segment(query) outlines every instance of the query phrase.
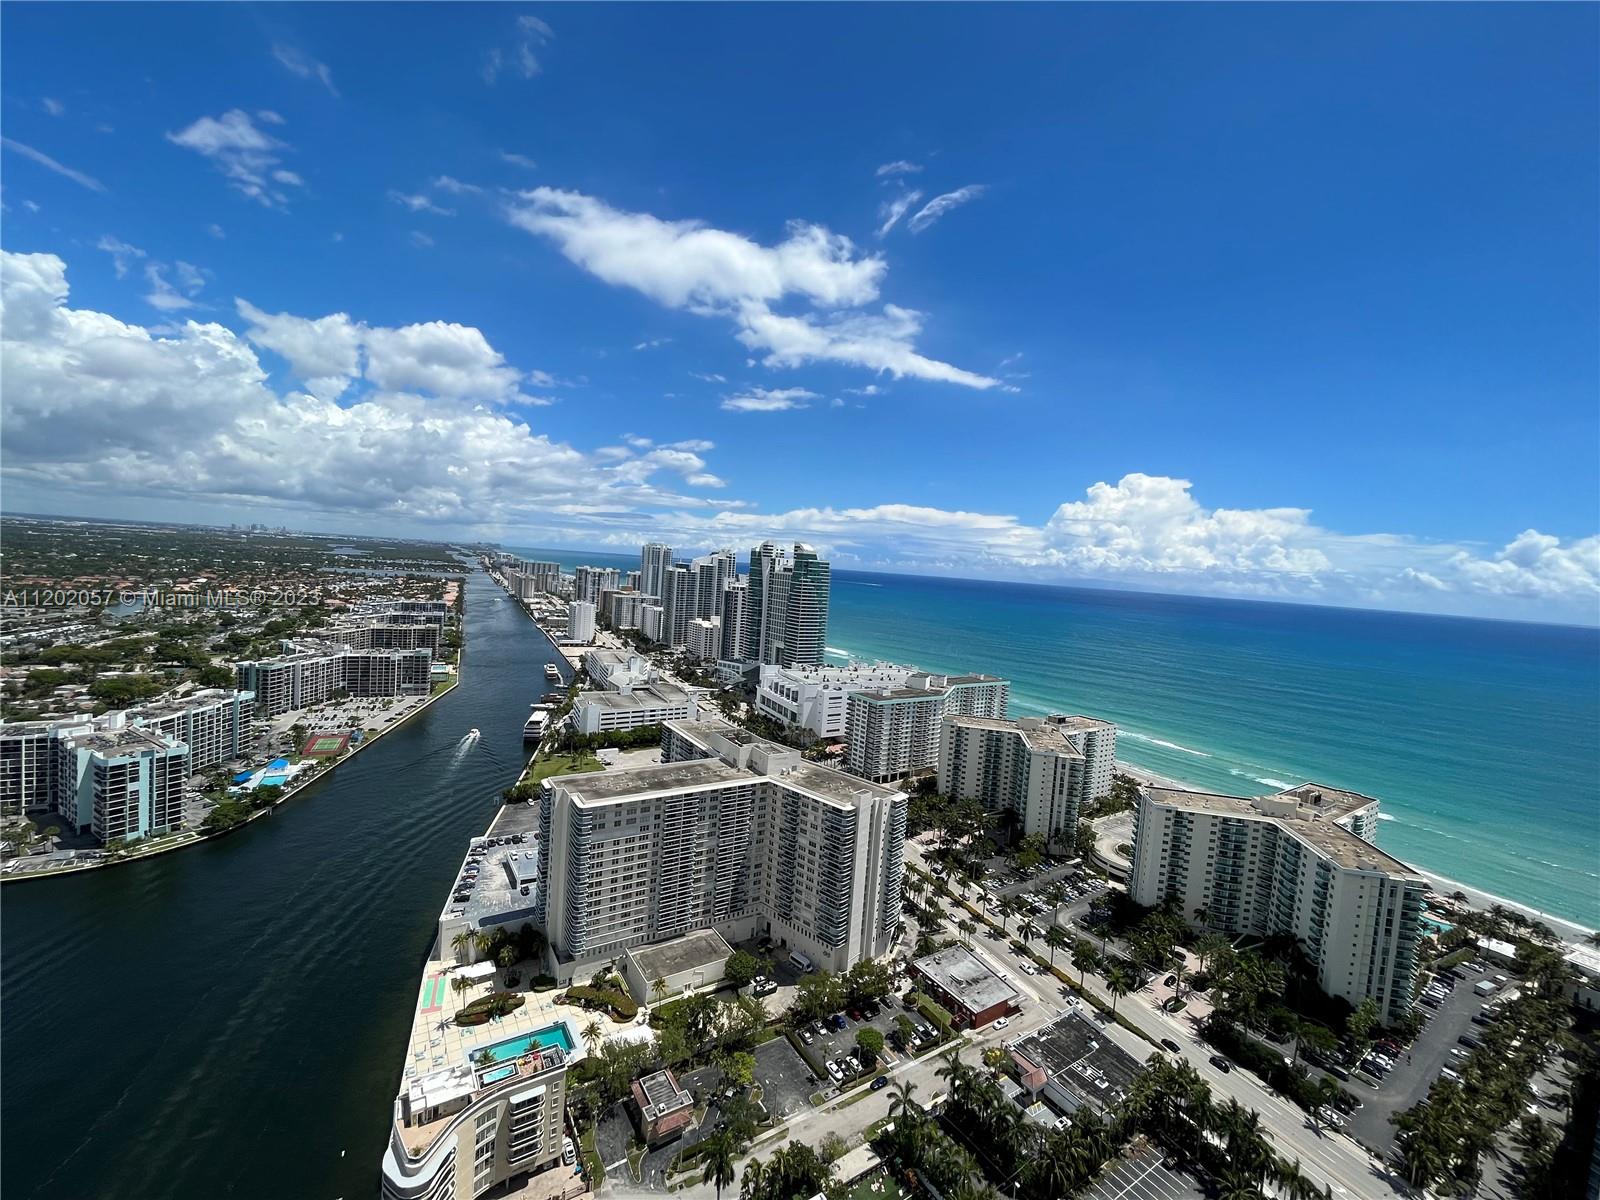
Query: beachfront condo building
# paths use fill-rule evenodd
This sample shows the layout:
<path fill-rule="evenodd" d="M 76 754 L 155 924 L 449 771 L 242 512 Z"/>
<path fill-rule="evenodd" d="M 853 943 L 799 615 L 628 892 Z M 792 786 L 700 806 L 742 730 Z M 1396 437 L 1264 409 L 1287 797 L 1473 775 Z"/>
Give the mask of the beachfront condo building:
<path fill-rule="evenodd" d="M 1006 718 L 1009 699 L 1009 682 L 982 674 L 955 676 L 912 672 L 900 686 L 875 688 L 849 693 L 846 712 L 847 768 L 851 773 L 876 782 L 890 781 L 937 766 L 944 718 L 951 715 Z"/>
<path fill-rule="evenodd" d="M 696 618 L 689 622 L 685 647 L 688 657 L 699 662 L 708 662 L 716 660 L 720 656 L 721 642 L 721 617 Z"/>
<path fill-rule="evenodd" d="M 802 730 L 819 739 L 845 737 L 849 695 L 853 692 L 901 688 L 915 672 L 915 668 L 884 662 L 854 663 L 844 666 L 816 666 L 784 667 L 766 663 L 760 667 L 755 702 L 757 712 L 797 731 Z"/>
<path fill-rule="evenodd" d="M 698 584 L 696 574 L 690 564 L 680 563 L 671 566 L 666 572 L 663 579 L 661 634 L 659 640 L 670 648 L 682 648 L 687 642 L 688 623 L 697 616 L 698 598 Z"/>
<path fill-rule="evenodd" d="M 760 739 L 721 720 L 668 722 L 663 731 L 662 764 L 546 780 L 541 794 L 540 914 L 562 975 L 628 950 L 710 927 L 734 943 L 762 933 L 811 965 L 837 971 L 890 950 L 900 922 L 906 807 L 905 794 L 805 761 L 798 751 Z"/>
<path fill-rule="evenodd" d="M 574 599 L 598 606 L 602 591 L 618 589 L 621 574 L 614 568 L 580 565 L 574 569 Z"/>
<path fill-rule="evenodd" d="M 734 550 L 724 549 L 707 556 L 694 558 L 690 565 L 695 576 L 696 586 L 695 618 L 708 620 L 721 617 L 725 589 L 730 581 L 737 578 L 737 563 Z"/>
<path fill-rule="evenodd" d="M 1073 845 L 1081 808 L 1110 792 L 1115 763 L 1116 725 L 1089 717 L 1056 715 L 1011 720 L 951 713 L 943 721 L 938 760 L 938 792 L 952 799 L 975 799 L 991 812 L 1011 815 L 1015 836 L 1041 836 L 1052 850 L 1064 851 Z"/>
<path fill-rule="evenodd" d="M 645 594 L 659 598 L 664 596 L 665 579 L 673 564 L 673 548 L 662 543 L 647 543 L 641 549 L 639 590 Z"/>
<path fill-rule="evenodd" d="M 824 661 L 831 580 L 831 565 L 806 544 L 796 542 L 790 555 L 768 540 L 751 550 L 749 574 L 749 644 L 746 659 L 783 666 L 821 665 Z"/>
<path fill-rule="evenodd" d="M 1321 989 L 1354 1005 L 1372 996 L 1385 1024 L 1395 1024 L 1410 1012 L 1426 879 L 1408 866 L 1376 848 L 1352 829 L 1375 803 L 1369 797 L 1310 785 L 1253 799 L 1149 786 L 1141 787 L 1136 818 L 1129 892 L 1135 903 L 1150 907 L 1171 899 L 1183 920 L 1232 936 L 1292 936 L 1315 967 Z"/>
<path fill-rule="evenodd" d="M 726 583 L 722 605 L 721 642 L 718 657 L 725 662 L 742 663 L 751 657 L 749 650 L 752 643 L 752 633 L 750 619 L 750 592 L 748 579 L 736 577 Z"/>
<path fill-rule="evenodd" d="M 140 838 L 176 831 L 182 826 L 185 806 L 184 785 L 189 773 L 188 747 L 169 737 L 139 727 L 119 723 L 100 727 L 90 726 L 64 732 L 56 741 L 53 780 L 56 813 L 62 822 L 79 832 L 90 832 L 103 843 Z"/>
<path fill-rule="evenodd" d="M 647 597 L 640 591 L 628 588 L 606 592 L 602 612 L 607 626 L 614 631 L 620 631 L 639 628 L 641 621 L 641 611 Z"/>

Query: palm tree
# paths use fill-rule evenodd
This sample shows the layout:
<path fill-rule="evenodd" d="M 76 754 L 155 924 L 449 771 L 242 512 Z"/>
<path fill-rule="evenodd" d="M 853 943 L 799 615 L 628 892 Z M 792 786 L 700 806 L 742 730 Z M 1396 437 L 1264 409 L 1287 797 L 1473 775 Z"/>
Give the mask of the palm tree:
<path fill-rule="evenodd" d="M 1077 938 L 1073 945 L 1071 959 L 1073 967 L 1080 971 L 1080 989 L 1082 989 L 1087 971 L 1099 968 L 1101 960 L 1100 951 L 1086 938 Z"/>
<path fill-rule="evenodd" d="M 1049 964 L 1053 968 L 1054 954 L 1059 950 L 1065 949 L 1070 943 L 1069 935 L 1059 926 L 1052 923 L 1044 935 L 1044 942 L 1049 951 Z"/>
<path fill-rule="evenodd" d="M 1115 1016 L 1116 1008 L 1118 999 L 1131 993 L 1133 989 L 1133 980 L 1122 966 L 1114 964 L 1106 974 L 1106 988 L 1112 999 L 1112 1015 Z"/>
<path fill-rule="evenodd" d="M 651 987 L 652 998 L 658 1005 L 668 993 L 669 987 L 664 979 L 659 975 L 652 980 Z"/>
<path fill-rule="evenodd" d="M 590 1053 L 596 1053 L 604 1035 L 603 1029 L 597 1019 L 591 1019 L 581 1032 L 583 1039 L 588 1046 Z"/>
<path fill-rule="evenodd" d="M 971 935 L 975 932 L 977 927 L 975 922 L 967 918 L 962 918 L 957 923 L 957 927 L 967 944 L 971 946 Z"/>
<path fill-rule="evenodd" d="M 508 944 L 502 947 L 496 956 L 496 961 L 501 968 L 508 969 L 518 961 L 518 954 L 514 947 Z"/>
<path fill-rule="evenodd" d="M 461 976 L 454 976 L 451 981 L 451 987 L 457 993 L 458 997 L 464 997 L 464 995 L 472 986 L 471 981 Z"/>
<path fill-rule="evenodd" d="M 736 1175 L 733 1164 L 733 1149 L 730 1139 L 726 1133 L 720 1133 L 707 1140 L 705 1155 L 706 1164 L 702 1177 L 702 1182 L 713 1185 L 718 1200 L 724 1187 L 734 1182 Z"/>
<path fill-rule="evenodd" d="M 1203 926 L 1207 926 L 1209 915 L 1209 908 L 1203 904 L 1193 909 L 1193 917 L 1196 924 Z"/>
<path fill-rule="evenodd" d="M 458 961 L 462 961 L 463 955 L 468 953 L 475 945 L 475 940 L 473 932 L 464 928 L 455 934 L 450 943 Z"/>
<path fill-rule="evenodd" d="M 917 1087 L 903 1078 L 894 1084 L 894 1093 L 891 1099 L 888 1111 L 889 1117 L 898 1123 L 903 1120 L 920 1120 L 921 1110 L 911 1098 Z"/>

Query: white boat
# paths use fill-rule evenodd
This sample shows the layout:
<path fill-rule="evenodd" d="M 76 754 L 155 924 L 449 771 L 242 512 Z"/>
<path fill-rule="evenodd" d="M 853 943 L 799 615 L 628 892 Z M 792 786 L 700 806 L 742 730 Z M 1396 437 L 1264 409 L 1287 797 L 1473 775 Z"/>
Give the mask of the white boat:
<path fill-rule="evenodd" d="M 536 741 L 541 738 L 548 722 L 551 710 L 548 705 L 536 704 L 531 707 L 530 714 L 524 726 L 524 739 Z"/>
<path fill-rule="evenodd" d="M 547 680 L 558 683 L 561 682 L 561 674 L 558 668 L 552 663 L 547 663 L 544 667 L 544 672 Z"/>
<path fill-rule="evenodd" d="M 466 735 L 468 739 L 478 739 L 481 735 L 480 730 L 473 726 Z"/>

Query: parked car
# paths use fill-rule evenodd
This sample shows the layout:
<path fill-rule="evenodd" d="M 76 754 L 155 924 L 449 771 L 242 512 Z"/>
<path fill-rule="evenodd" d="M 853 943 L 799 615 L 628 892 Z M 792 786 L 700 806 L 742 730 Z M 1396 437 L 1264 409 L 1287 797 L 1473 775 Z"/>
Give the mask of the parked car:
<path fill-rule="evenodd" d="M 811 1045 L 815 1040 L 812 1033 L 809 1029 L 802 1029 L 799 1034 L 801 1041 L 806 1045 Z"/>
<path fill-rule="evenodd" d="M 1005 1029 L 1009 1024 L 1009 1017 L 1001 1016 L 993 1022 L 994 1029 Z"/>

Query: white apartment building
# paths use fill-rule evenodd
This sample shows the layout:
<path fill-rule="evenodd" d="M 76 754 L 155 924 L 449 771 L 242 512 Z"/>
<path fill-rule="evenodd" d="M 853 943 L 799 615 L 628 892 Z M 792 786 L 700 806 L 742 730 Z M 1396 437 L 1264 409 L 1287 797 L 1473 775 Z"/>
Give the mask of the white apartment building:
<path fill-rule="evenodd" d="M 636 590 L 623 589 L 609 592 L 605 595 L 605 606 L 604 613 L 606 622 L 611 629 L 619 631 L 639 628 L 641 621 L 641 612 L 646 600 L 644 594 Z"/>
<path fill-rule="evenodd" d="M 663 764 L 546 780 L 541 799 L 540 870 L 544 925 L 562 974 L 632 948 L 712 927 L 733 942 L 763 933 L 822 968 L 837 971 L 890 950 L 900 921 L 906 796 L 805 761 L 798 751 L 759 739 L 722 721 L 674 721 L 663 732 Z"/>
<path fill-rule="evenodd" d="M 1072 846 L 1081 807 L 1110 792 L 1115 760 L 1116 727 L 1109 722 L 1081 716 L 1005 719 L 947 714 L 942 727 L 938 765 L 938 792 L 951 798 L 977 800 L 989 811 L 1014 815 L 1016 836 L 1042 836 L 1053 851 Z"/>
<path fill-rule="evenodd" d="M 885 662 L 869 664 L 853 663 L 847 666 L 784 667 L 764 663 L 760 668 L 755 707 L 760 714 L 794 728 L 807 730 L 820 739 L 845 736 L 849 693 L 857 691 L 901 688 L 915 672 L 913 668 Z"/>
<path fill-rule="evenodd" d="M 315 640 L 283 643 L 289 652 L 275 658 L 237 663 L 235 667 L 239 689 L 255 693 L 257 718 L 266 719 L 326 701 L 341 690 L 353 696 L 426 695 L 431 688 L 432 653 L 428 650 L 356 650 L 338 642 Z"/>
<path fill-rule="evenodd" d="M 580 692 L 571 711 L 574 730 L 580 734 L 591 734 L 658 724 L 666 721 L 693 718 L 698 713 L 694 695 L 664 681 L 656 681 L 637 686 L 630 686 L 617 690 Z"/>
<path fill-rule="evenodd" d="M 749 652 L 753 637 L 751 622 L 749 580 L 735 577 L 728 582 L 723 595 L 720 660 L 739 663 L 754 656 Z"/>
<path fill-rule="evenodd" d="M 635 653 L 604 648 L 594 648 L 585 652 L 582 662 L 590 681 L 602 689 L 616 691 L 640 687 L 655 678 L 655 670 L 648 660 Z"/>
<path fill-rule="evenodd" d="M 189 750 L 189 772 L 197 773 L 242 756 L 254 708 L 254 697 L 250 692 L 225 689 L 207 689 L 169 700 L 160 700 L 128 710 L 126 716 L 127 722 L 183 743 Z M 432 625 L 400 628 L 435 629 Z"/>
<path fill-rule="evenodd" d="M 987 675 L 940 676 L 919 672 L 908 677 L 904 685 L 860 691 L 849 694 L 846 719 L 847 767 L 851 773 L 876 782 L 890 781 L 937 765 L 944 718 L 949 714 L 1005 718 L 1008 705 L 1009 682 Z"/>
<path fill-rule="evenodd" d="M 567 640 L 585 645 L 593 641 L 595 629 L 595 605 L 585 600 L 574 600 L 568 606 L 568 619 Z"/>
<path fill-rule="evenodd" d="M 1354 1004 L 1371 995 L 1386 1025 L 1399 1021 L 1410 1011 L 1426 879 L 1407 865 L 1375 848 L 1344 825 L 1375 803 L 1368 797 L 1310 786 L 1254 799 L 1142 786 L 1136 819 L 1129 893 L 1136 903 L 1151 907 L 1171 898 L 1180 917 L 1196 925 L 1195 912 L 1204 911 L 1203 925 L 1231 936 L 1293 936 L 1316 968 L 1321 990 Z"/>
<path fill-rule="evenodd" d="M 664 640 L 665 618 L 664 608 L 657 604 L 643 603 L 639 608 L 639 629 L 641 636 L 652 642 L 660 642 Z"/>
<path fill-rule="evenodd" d="M 0 816 L 13 817 L 31 813 L 49 812 L 54 810 L 54 788 L 55 743 L 68 722 L 35 721 L 0 724 Z"/>
<path fill-rule="evenodd" d="M 664 596 L 665 579 L 667 572 L 671 570 L 674 561 L 672 547 L 659 543 L 647 543 L 641 549 L 639 590 L 645 594 L 659 599 Z"/>
<path fill-rule="evenodd" d="M 702 662 L 715 660 L 720 656 L 721 642 L 721 621 L 719 617 L 697 618 L 689 622 L 686 640 L 686 652 L 691 658 Z"/>
<path fill-rule="evenodd" d="M 598 605 L 602 591 L 616 590 L 620 578 L 618 569 L 581 565 L 574 569 L 574 598 L 579 601 L 588 602 L 591 606 Z"/>

